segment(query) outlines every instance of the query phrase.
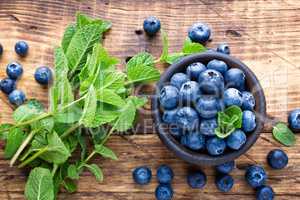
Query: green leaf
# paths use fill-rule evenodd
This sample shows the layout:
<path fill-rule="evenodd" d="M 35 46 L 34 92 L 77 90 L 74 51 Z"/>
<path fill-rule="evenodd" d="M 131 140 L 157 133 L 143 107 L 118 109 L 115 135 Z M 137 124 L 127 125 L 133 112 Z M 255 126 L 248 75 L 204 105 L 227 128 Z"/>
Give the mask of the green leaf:
<path fill-rule="evenodd" d="M 184 43 L 183 47 L 182 52 L 186 54 L 190 54 L 203 52 L 207 50 L 203 45 L 199 43 L 195 43 L 193 42 L 188 38 L 187 38 Z"/>
<path fill-rule="evenodd" d="M 79 144 L 81 148 L 81 160 L 84 160 L 86 156 L 87 152 L 87 145 L 85 137 L 83 136 L 81 131 L 79 131 L 76 136 L 77 136 L 77 139 Z"/>
<path fill-rule="evenodd" d="M 168 38 L 167 33 L 165 31 L 161 30 L 163 45 L 163 49 L 160 59 L 160 61 L 166 61 L 169 53 L 169 49 Z"/>
<path fill-rule="evenodd" d="M 185 54 L 181 52 L 177 53 L 174 53 L 170 54 L 166 57 L 165 62 L 169 64 L 172 64 L 178 61 L 185 56 Z"/>
<path fill-rule="evenodd" d="M 12 158 L 26 137 L 26 136 L 22 130 L 18 128 L 14 128 L 10 130 L 8 136 L 7 134 L 7 139 L 4 152 L 4 156 L 7 160 L 8 159 Z"/>
<path fill-rule="evenodd" d="M 219 126 L 215 129 L 215 133 L 217 137 L 222 138 L 222 139 L 227 137 L 232 133 L 233 133 L 235 129 L 234 125 L 230 124 L 226 126 Z"/>
<path fill-rule="evenodd" d="M 28 180 L 25 187 L 25 193 L 26 199 L 31 200 L 54 200 L 54 186 L 52 176 L 49 170 L 44 168 L 43 168 L 38 167 L 33 169 L 30 173 Z"/>
<path fill-rule="evenodd" d="M 74 24 L 70 24 L 70 26 L 69 24 L 65 30 L 61 44 L 63 51 L 66 52 L 70 43 L 71 40 L 76 32 L 76 25 Z"/>
<path fill-rule="evenodd" d="M 95 176 L 97 181 L 102 182 L 103 180 L 103 173 L 101 169 L 95 164 L 90 164 L 90 165 L 88 164 L 83 165 Z"/>
<path fill-rule="evenodd" d="M 130 99 L 133 103 L 135 105 L 136 109 L 138 109 L 144 106 L 147 102 L 148 101 L 147 98 L 143 97 L 131 96 L 127 98 Z"/>
<path fill-rule="evenodd" d="M 96 90 L 97 96 L 97 100 L 104 103 L 110 104 L 116 106 L 121 107 L 125 105 L 125 101 L 117 94 L 112 90 L 110 89 L 102 89 L 97 91 Z"/>
<path fill-rule="evenodd" d="M 77 28 L 81 28 L 87 25 L 96 24 L 101 26 L 103 30 L 103 32 L 105 32 L 110 29 L 111 25 L 111 23 L 110 22 L 99 19 L 94 19 L 88 16 L 78 12 L 76 15 L 76 22 Z"/>
<path fill-rule="evenodd" d="M 47 117 L 45 118 L 44 118 L 40 120 L 36 121 L 31 124 L 31 128 L 36 130 L 40 129 L 38 130 L 48 130 L 46 131 L 51 132 L 54 126 L 54 121 L 53 117 Z"/>
<path fill-rule="evenodd" d="M 80 119 L 82 115 L 82 110 L 79 106 L 75 104 L 76 105 L 71 106 L 67 109 L 66 109 L 62 112 L 58 112 L 54 114 L 54 116 L 55 122 L 64 123 L 69 123 L 67 124 L 78 122 Z"/>
<path fill-rule="evenodd" d="M 95 152 L 106 158 L 109 158 L 113 160 L 118 160 L 118 159 L 115 153 L 110 149 L 109 148 L 102 145 L 95 145 Z"/>
<path fill-rule="evenodd" d="M 101 73 L 100 74 L 95 81 L 94 85 L 97 90 L 102 89 L 111 89 L 116 91 L 124 89 L 126 75 L 124 73 L 113 70 L 111 71 L 105 71 Z"/>
<path fill-rule="evenodd" d="M 114 121 L 120 114 L 119 109 L 116 107 L 108 104 L 98 103 L 96 111 L 94 120 L 92 126 L 93 128 L 98 127 L 101 125 Z"/>
<path fill-rule="evenodd" d="M 79 173 L 76 166 L 73 164 L 69 165 L 69 166 L 67 170 L 67 173 L 69 178 L 78 180 L 79 178 Z"/>
<path fill-rule="evenodd" d="M 17 122 L 21 122 L 29 120 L 43 113 L 44 112 L 44 108 L 42 104 L 38 101 L 34 99 L 33 100 L 29 100 L 27 103 L 20 106 L 14 111 L 13 115 L 13 119 Z"/>
<path fill-rule="evenodd" d="M 85 99 L 84 107 L 83 111 L 82 116 L 79 122 L 85 126 L 86 127 L 91 127 L 93 123 L 95 116 L 97 105 L 97 99 L 95 90 L 93 86 L 90 86 L 90 88 Z"/>
<path fill-rule="evenodd" d="M 152 55 L 148 53 L 144 52 L 138 54 L 129 60 L 126 67 L 127 67 L 127 71 L 128 79 L 130 83 L 140 82 L 144 82 L 144 83 L 158 80 L 160 77 L 160 72 L 155 68 L 154 67 L 154 59 Z"/>
<path fill-rule="evenodd" d="M 135 118 L 136 110 L 134 103 L 130 100 L 128 100 L 125 106 L 120 110 L 120 114 L 117 119 L 114 125 L 113 126 L 116 130 L 121 131 L 125 131 L 132 127 Z"/>
<path fill-rule="evenodd" d="M 242 115 L 243 113 L 240 107 L 234 105 L 229 107 L 224 110 L 224 113 L 231 118 L 234 116 L 238 117 L 237 118 L 233 124 L 234 124 L 235 128 L 241 128 L 242 126 Z"/>
<path fill-rule="evenodd" d="M 296 138 L 294 134 L 284 123 L 280 122 L 273 127 L 273 135 L 276 140 L 282 144 L 286 146 L 293 146 L 296 142 Z"/>
<path fill-rule="evenodd" d="M 70 180 L 71 179 L 67 179 L 63 181 L 62 184 L 66 190 L 70 193 L 74 193 L 77 189 L 77 186 L 74 181 Z"/>
<path fill-rule="evenodd" d="M 6 140 L 8 136 L 9 132 L 9 129 L 14 125 L 6 123 L 5 124 L 1 124 L 0 127 L 0 140 Z"/>

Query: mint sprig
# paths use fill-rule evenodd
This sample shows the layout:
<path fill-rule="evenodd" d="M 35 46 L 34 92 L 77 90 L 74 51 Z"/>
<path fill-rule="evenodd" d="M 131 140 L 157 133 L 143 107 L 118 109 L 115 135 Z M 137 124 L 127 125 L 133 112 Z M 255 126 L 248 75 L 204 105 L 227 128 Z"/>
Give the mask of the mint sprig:
<path fill-rule="evenodd" d="M 273 128 L 273 132 L 272 130 L 273 136 L 277 141 L 286 146 L 293 146 L 296 142 L 296 138 L 294 134 L 287 126 L 287 125 L 282 122 L 278 122 Z"/>

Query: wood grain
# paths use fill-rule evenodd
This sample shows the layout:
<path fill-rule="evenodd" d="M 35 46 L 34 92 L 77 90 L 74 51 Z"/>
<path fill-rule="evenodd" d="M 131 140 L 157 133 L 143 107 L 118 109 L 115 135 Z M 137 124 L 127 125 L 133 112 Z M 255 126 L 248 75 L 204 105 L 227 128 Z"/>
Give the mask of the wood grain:
<path fill-rule="evenodd" d="M 123 65 L 127 58 L 141 51 L 148 51 L 158 57 L 162 47 L 160 37 L 149 38 L 141 31 L 143 19 L 147 16 L 154 15 L 161 19 L 163 28 L 168 34 L 172 51 L 179 51 L 186 36 L 188 27 L 196 21 L 202 21 L 208 23 L 213 29 L 213 39 L 207 47 L 215 47 L 218 43 L 226 41 L 231 47 L 232 55 L 240 59 L 254 71 L 260 81 L 266 96 L 268 118 L 286 122 L 288 112 L 295 108 L 300 107 L 300 90 L 299 86 L 300 74 L 300 2 L 296 0 L 221 0 L 217 1 L 207 0 L 167 0 L 163 1 L 155 0 L 89 0 L 85 1 L 65 0 L 0 0 L 0 42 L 4 47 L 4 53 L 0 60 L 0 77 L 4 79 L 6 63 L 16 60 L 22 63 L 25 71 L 22 79 L 18 81 L 18 88 L 24 90 L 28 98 L 37 98 L 47 105 L 48 100 L 47 89 L 40 86 L 34 81 L 33 75 L 35 68 L 41 65 L 53 66 L 53 48 L 58 45 L 66 25 L 73 21 L 75 13 L 79 11 L 112 21 L 113 27 L 106 36 L 104 44 L 111 54 L 120 58 Z M 209 183 L 204 190 L 199 191 L 189 189 L 185 182 L 186 172 L 189 166 L 176 158 L 170 153 L 165 148 L 154 134 L 140 134 L 154 132 L 148 105 L 141 113 L 139 122 L 134 132 L 141 135 L 129 136 L 114 136 L 109 145 L 119 153 L 120 159 L 117 163 L 108 161 L 95 160 L 103 166 L 106 177 L 105 182 L 101 184 L 96 183 L 93 177 L 87 172 L 79 183 L 79 191 L 71 195 L 64 193 L 60 194 L 60 199 L 126 199 L 134 200 L 147 199 L 154 199 L 153 192 L 156 184 L 154 179 L 149 187 L 138 187 L 132 183 L 130 172 L 136 165 L 149 164 L 154 169 L 161 163 L 171 164 L 176 174 L 174 182 L 175 199 L 187 200 L 198 199 L 254 199 L 254 192 L 246 186 L 243 176 L 245 164 L 254 163 L 265 164 L 265 158 L 268 151 L 274 148 L 280 147 L 271 137 L 271 127 L 268 122 L 263 134 L 255 146 L 244 156 L 238 160 L 238 169 L 233 173 L 236 183 L 232 192 L 225 194 L 219 193 L 213 185 L 213 170 L 205 169 L 209 177 Z M 277 194 L 277 199 L 300 199 L 300 156 L 299 145 L 293 148 L 285 149 L 290 157 L 289 167 L 281 171 L 269 171 L 270 178 L 269 182 L 274 188 Z M 0 159 L 0 199 L 23 199 L 23 190 L 26 173 L 8 167 L 8 162 Z M 5 95 L 0 93 L 0 122 L 10 122 L 12 110 Z M 30 46 L 29 55 L 23 59 L 18 58 L 13 50 L 15 42 L 19 40 L 26 40 Z M 136 92 L 148 93 L 152 90 L 143 88 Z M 165 66 L 159 66 L 160 70 L 164 70 Z M 0 158 L 4 158 L 1 151 Z"/>

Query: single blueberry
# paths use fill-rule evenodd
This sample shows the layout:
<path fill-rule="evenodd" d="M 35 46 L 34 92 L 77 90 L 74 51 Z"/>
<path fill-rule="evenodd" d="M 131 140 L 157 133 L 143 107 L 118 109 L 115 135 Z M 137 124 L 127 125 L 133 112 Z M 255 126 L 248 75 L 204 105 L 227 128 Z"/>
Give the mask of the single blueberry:
<path fill-rule="evenodd" d="M 219 44 L 217 48 L 217 52 L 224 53 L 224 54 L 228 54 L 229 56 L 230 52 L 230 49 L 228 44 L 224 43 L 220 44 Z"/>
<path fill-rule="evenodd" d="M 165 86 L 160 90 L 160 94 L 159 99 L 161 106 L 166 109 L 172 109 L 176 107 L 178 103 L 179 90 L 174 86 L 168 85 L 166 86 Z"/>
<path fill-rule="evenodd" d="M 174 109 L 170 110 L 165 110 L 163 113 L 162 119 L 163 121 L 164 122 L 168 124 L 176 124 L 176 113 L 178 109 Z"/>
<path fill-rule="evenodd" d="M 173 190 L 170 184 L 159 184 L 155 191 L 155 196 L 157 200 L 171 200 L 173 196 Z"/>
<path fill-rule="evenodd" d="M 17 62 L 12 62 L 8 64 L 6 70 L 7 75 L 12 79 L 16 80 L 17 79 L 21 76 L 23 72 L 23 68 L 22 65 Z"/>
<path fill-rule="evenodd" d="M 286 167 L 288 163 L 288 158 L 287 154 L 283 151 L 279 149 L 275 149 L 271 151 L 270 151 L 267 157 L 268 164 L 274 169 L 282 169 Z"/>
<path fill-rule="evenodd" d="M 205 146 L 205 139 L 204 135 L 203 135 L 196 131 L 192 132 L 191 132 L 184 134 L 181 138 L 181 144 L 187 147 L 192 150 L 194 150 L 196 151 L 204 148 Z"/>
<path fill-rule="evenodd" d="M 293 110 L 293 111 L 289 113 L 288 120 L 290 127 L 295 130 L 298 131 L 300 130 L 300 109 L 297 109 Z"/>
<path fill-rule="evenodd" d="M 199 84 L 197 82 L 193 81 L 188 81 L 183 84 L 179 92 L 180 100 L 184 101 L 185 102 L 196 102 L 200 95 L 200 91 Z"/>
<path fill-rule="evenodd" d="M 176 121 L 179 127 L 183 128 L 185 130 L 192 130 L 198 127 L 199 123 L 199 117 L 197 113 L 193 108 L 189 107 L 183 107 L 179 109 L 178 110 L 176 114 Z"/>
<path fill-rule="evenodd" d="M 201 91 L 205 94 L 213 94 L 219 96 L 223 93 L 224 89 L 224 79 L 221 73 L 215 70 L 209 69 L 208 70 L 201 72 L 199 76 L 198 81 L 199 82 Z"/>
<path fill-rule="evenodd" d="M 198 78 L 201 72 L 205 71 L 207 69 L 204 64 L 203 64 L 199 62 L 196 62 L 191 64 L 187 67 L 186 72 L 186 73 L 191 80 L 195 80 L 198 81 Z"/>
<path fill-rule="evenodd" d="M 180 89 L 182 85 L 188 81 L 189 81 L 189 77 L 186 74 L 182 73 L 175 73 L 171 78 L 170 80 L 170 84 L 178 88 L 179 89 Z"/>
<path fill-rule="evenodd" d="M 149 183 L 150 182 L 152 177 L 152 173 L 150 169 L 146 166 L 142 166 L 140 167 L 136 167 L 138 168 L 134 169 L 133 173 L 132 173 L 134 181 L 138 184 L 143 185 L 145 185 Z"/>
<path fill-rule="evenodd" d="M 249 167 L 248 167 L 246 171 L 245 177 L 247 182 L 251 187 L 256 188 L 257 188 L 265 184 L 267 177 L 267 175 L 265 171 L 261 166 L 253 165 Z"/>
<path fill-rule="evenodd" d="M 246 142 L 247 138 L 245 134 L 242 130 L 238 129 L 237 129 L 229 135 L 226 140 L 227 146 L 232 149 L 235 150 L 239 150 Z"/>
<path fill-rule="evenodd" d="M 0 46 L 0 57 L 3 53 L 3 47 L 1 43 Z"/>
<path fill-rule="evenodd" d="M 176 125 L 172 125 L 170 128 L 170 130 L 169 130 L 171 135 L 176 139 L 182 138 L 180 137 L 184 134 L 184 130 Z"/>
<path fill-rule="evenodd" d="M 199 114 L 201 118 L 209 119 L 214 118 L 221 109 L 220 103 L 216 98 L 212 96 L 202 95 L 198 100 L 195 106 L 195 107 Z"/>
<path fill-rule="evenodd" d="M 23 91 L 19 90 L 14 90 L 9 94 L 8 98 L 10 103 L 14 105 L 19 106 L 25 102 L 26 98 L 26 97 Z"/>
<path fill-rule="evenodd" d="M 15 80 L 13 80 L 9 78 L 5 78 L 6 79 L 2 79 L 0 82 L 0 88 L 2 91 L 3 92 L 8 95 L 9 94 L 16 88 L 16 85 Z"/>
<path fill-rule="evenodd" d="M 192 171 L 188 173 L 187 178 L 187 182 L 190 187 L 194 189 L 199 189 L 203 188 L 206 184 L 207 180 L 207 176 L 206 175 L 203 171 L 199 170 L 195 171 Z"/>
<path fill-rule="evenodd" d="M 225 163 L 224 163 L 220 165 L 217 165 L 216 168 L 217 172 L 224 174 L 228 174 L 234 169 L 235 165 L 235 161 L 230 161 Z"/>
<path fill-rule="evenodd" d="M 208 41 L 210 37 L 211 33 L 211 30 L 206 24 L 202 23 L 195 23 L 189 28 L 188 33 L 189 38 L 194 42 L 202 43 L 202 44 Z"/>
<path fill-rule="evenodd" d="M 157 170 L 157 176 L 156 174 L 158 182 L 164 184 L 170 184 L 172 181 L 174 176 L 174 172 L 173 171 L 169 166 L 165 165 L 161 165 Z"/>
<path fill-rule="evenodd" d="M 202 119 L 200 123 L 200 133 L 207 136 L 214 136 L 215 134 L 215 130 L 218 126 L 216 118 L 211 118 L 213 119 Z"/>
<path fill-rule="evenodd" d="M 228 69 L 228 68 L 227 64 L 223 61 L 215 59 L 213 60 L 212 60 L 207 64 L 207 68 L 210 69 L 215 70 L 219 72 L 223 75 L 225 74 Z"/>
<path fill-rule="evenodd" d="M 230 175 L 226 174 L 219 174 L 216 178 L 215 183 L 218 189 L 223 192 L 229 192 L 232 188 L 234 184 L 234 180 Z"/>
<path fill-rule="evenodd" d="M 223 154 L 226 148 L 226 144 L 225 141 L 219 138 L 215 137 L 208 139 L 206 143 L 206 148 L 209 154 L 215 156 L 217 156 Z"/>
<path fill-rule="evenodd" d="M 273 200 L 275 195 L 274 191 L 273 190 L 270 186 L 262 186 L 258 188 L 257 187 L 256 194 L 256 200 Z"/>
<path fill-rule="evenodd" d="M 245 91 L 243 92 L 242 93 L 242 109 L 245 110 L 253 110 L 255 106 L 255 99 L 253 95 L 252 94 L 252 93 Z"/>
<path fill-rule="evenodd" d="M 224 103 L 226 107 L 233 105 L 235 105 L 239 107 L 243 106 L 242 105 L 243 100 L 242 97 L 242 93 L 238 90 L 234 88 L 229 88 L 225 90 L 224 95 Z"/>
<path fill-rule="evenodd" d="M 29 47 L 27 43 L 24 41 L 20 41 L 16 43 L 15 46 L 15 51 L 19 56 L 23 57 L 27 55 Z"/>
<path fill-rule="evenodd" d="M 52 72 L 50 68 L 45 66 L 41 66 L 43 67 L 38 67 L 36 70 L 34 75 L 35 79 L 39 84 L 44 85 L 49 85 L 47 84 L 51 83 L 52 79 Z"/>
<path fill-rule="evenodd" d="M 245 90 L 245 83 L 246 77 L 243 71 L 239 69 L 235 68 L 231 68 L 233 69 L 229 69 L 225 74 L 225 79 L 227 89 L 228 88 L 235 88 L 241 91 Z"/>
<path fill-rule="evenodd" d="M 242 130 L 247 133 L 250 132 L 252 132 L 256 127 L 256 117 L 254 113 L 254 112 L 248 110 L 244 110 L 246 111 L 243 111 L 242 118 Z"/>
<path fill-rule="evenodd" d="M 144 21 L 143 26 L 144 30 L 149 36 L 153 36 L 154 35 L 160 30 L 161 26 L 160 20 L 157 18 L 153 16 L 151 16 L 147 18 Z"/>

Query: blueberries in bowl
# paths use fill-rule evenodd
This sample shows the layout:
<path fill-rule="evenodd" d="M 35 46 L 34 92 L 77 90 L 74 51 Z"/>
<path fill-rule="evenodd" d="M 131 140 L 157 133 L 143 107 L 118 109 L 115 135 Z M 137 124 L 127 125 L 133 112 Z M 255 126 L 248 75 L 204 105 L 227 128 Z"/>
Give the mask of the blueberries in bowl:
<path fill-rule="evenodd" d="M 192 150 L 194 150 L 196 151 L 204 148 L 205 146 L 205 136 L 199 133 L 199 132 L 193 131 L 195 132 L 191 132 L 184 134 L 181 138 L 181 144 L 187 147 Z"/>
<path fill-rule="evenodd" d="M 243 91 L 242 94 L 242 109 L 245 110 L 252 110 L 250 111 L 254 110 L 255 104 L 255 100 L 253 94 L 247 91 Z"/>
<path fill-rule="evenodd" d="M 248 110 L 244 110 L 246 111 L 243 111 L 242 120 L 242 127 L 243 131 L 247 133 L 248 132 L 249 132 L 253 131 L 256 127 L 256 117 L 254 113 L 254 112 Z"/>
<path fill-rule="evenodd" d="M 228 69 L 228 67 L 226 63 L 225 62 L 220 60 L 215 59 L 211 61 L 207 64 L 207 68 L 210 69 L 215 70 L 219 72 L 223 75 L 225 74 Z"/>
<path fill-rule="evenodd" d="M 215 156 L 217 156 L 223 154 L 226 148 L 226 144 L 224 140 L 217 137 L 213 137 L 213 138 L 208 139 L 206 143 L 206 147 L 209 154 Z"/>
<path fill-rule="evenodd" d="M 216 118 L 211 118 L 213 119 L 202 119 L 200 123 L 200 128 L 199 126 L 200 132 L 201 134 L 207 136 L 214 136 L 215 134 L 215 130 L 217 127 L 218 126 Z"/>
<path fill-rule="evenodd" d="M 182 107 L 181 109 L 180 107 L 176 113 L 176 120 L 175 120 L 179 127 L 180 127 L 186 130 L 192 130 L 196 128 L 199 124 L 199 119 L 200 121 L 197 111 L 190 107 Z"/>
<path fill-rule="evenodd" d="M 198 99 L 200 95 L 200 91 L 199 84 L 197 82 L 193 81 L 186 81 L 181 87 L 181 88 L 179 92 L 180 100 L 181 100 L 185 102 L 194 102 Z"/>
<path fill-rule="evenodd" d="M 199 62 L 196 62 L 191 64 L 187 67 L 186 72 L 187 74 L 190 79 L 195 80 L 197 81 L 199 76 L 201 72 L 205 71 L 207 69 L 205 65 Z"/>
<path fill-rule="evenodd" d="M 176 107 L 178 103 L 179 97 L 179 92 L 177 88 L 175 86 L 167 85 L 168 86 L 164 86 L 160 91 L 160 95 L 159 98 L 161 106 L 166 109 L 172 109 Z"/>
<path fill-rule="evenodd" d="M 170 80 L 170 84 L 176 87 L 180 90 L 182 85 L 188 81 L 189 81 L 188 75 L 187 75 L 184 73 L 177 73 L 173 75 Z"/>
<path fill-rule="evenodd" d="M 243 71 L 237 68 L 231 68 L 225 73 L 225 77 L 226 87 L 229 88 L 235 88 L 241 91 L 245 90 L 245 87 L 246 77 Z"/>
<path fill-rule="evenodd" d="M 199 75 L 198 82 L 199 82 L 201 91 L 205 94 L 213 94 L 217 96 L 223 92 L 224 90 L 224 79 L 221 73 L 215 70 L 209 69 L 205 71 L 204 71 Z"/>
<path fill-rule="evenodd" d="M 226 107 L 233 105 L 237 105 L 235 106 L 241 107 L 243 102 L 242 95 L 242 93 L 238 90 L 234 88 L 227 88 L 229 89 L 225 90 L 224 95 L 224 102 L 225 106 L 228 106 Z"/>
<path fill-rule="evenodd" d="M 238 129 L 236 130 L 227 137 L 226 142 L 228 147 L 234 150 L 239 150 L 246 142 L 246 135 L 242 130 Z"/>

